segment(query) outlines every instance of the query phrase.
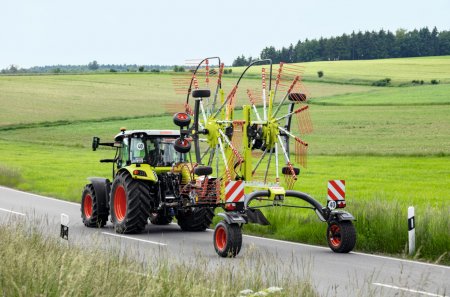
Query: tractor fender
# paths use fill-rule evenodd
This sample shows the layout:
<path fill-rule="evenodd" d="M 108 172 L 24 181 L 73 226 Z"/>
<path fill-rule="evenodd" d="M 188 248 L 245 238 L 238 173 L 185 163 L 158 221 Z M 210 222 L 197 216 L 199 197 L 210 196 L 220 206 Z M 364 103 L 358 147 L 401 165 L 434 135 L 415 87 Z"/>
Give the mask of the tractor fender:
<path fill-rule="evenodd" d="M 94 188 L 95 194 L 98 200 L 99 206 L 98 210 L 104 210 L 108 211 L 109 209 L 109 203 L 111 187 L 111 183 L 108 178 L 94 177 L 89 177 L 88 180 L 90 181 Z M 102 215 L 107 215 L 110 213 L 106 212 L 108 213 L 99 213 L 100 217 Z"/>
<path fill-rule="evenodd" d="M 340 222 L 343 221 L 354 221 L 356 220 L 354 216 L 348 212 L 340 210 L 332 210 L 330 214 L 328 220 L 329 221 L 331 221 L 336 220 Z"/>
<path fill-rule="evenodd" d="M 243 216 L 240 213 L 236 212 L 228 212 L 226 213 L 218 213 L 217 215 L 221 217 L 225 220 L 225 222 L 231 225 L 232 224 L 239 224 L 239 225 L 247 223 L 247 222 Z"/>
<path fill-rule="evenodd" d="M 120 169 L 117 173 L 117 174 L 121 172 L 125 171 L 129 173 L 133 179 L 137 179 L 147 181 L 153 182 L 157 182 L 158 181 L 158 177 L 156 173 L 149 165 L 145 164 L 141 166 L 137 167 L 135 163 L 131 165 L 127 166 Z M 134 171 L 137 171 L 145 174 L 146 175 L 135 174 Z"/>

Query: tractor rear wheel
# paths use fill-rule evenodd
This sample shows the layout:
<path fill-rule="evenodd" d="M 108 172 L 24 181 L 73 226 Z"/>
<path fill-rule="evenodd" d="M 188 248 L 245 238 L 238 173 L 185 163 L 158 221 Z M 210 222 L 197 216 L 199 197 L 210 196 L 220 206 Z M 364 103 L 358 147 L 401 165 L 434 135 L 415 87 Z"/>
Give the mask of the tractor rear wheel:
<path fill-rule="evenodd" d="M 242 232 L 241 227 L 237 224 L 229 224 L 225 221 L 221 221 L 216 225 L 213 239 L 214 247 L 218 255 L 222 257 L 234 257 L 240 252 L 242 244 Z"/>
<path fill-rule="evenodd" d="M 171 216 L 166 216 L 162 214 L 158 213 L 152 213 L 150 216 L 150 220 L 152 224 L 157 225 L 167 225 L 171 223 L 173 219 L 173 217 Z"/>
<path fill-rule="evenodd" d="M 107 209 L 100 209 L 100 205 L 99 201 L 92 184 L 87 184 L 82 192 L 81 209 L 81 217 L 83 222 L 85 226 L 90 227 L 96 227 L 100 228 L 104 226 L 108 220 Z M 100 213 L 106 213 L 106 215 L 100 215 Z"/>
<path fill-rule="evenodd" d="M 214 216 L 214 209 L 207 207 L 201 208 L 194 208 L 190 211 L 185 213 L 181 213 L 176 217 L 179 225 L 183 231 L 205 231 L 210 225 Z"/>
<path fill-rule="evenodd" d="M 354 247 L 356 243 L 356 231 L 351 221 L 343 221 L 339 222 L 337 221 L 333 221 L 329 223 L 327 230 L 327 239 L 329 247 L 336 253 L 347 253 L 351 251 Z"/>
<path fill-rule="evenodd" d="M 133 179 L 128 172 L 119 172 L 116 176 L 112 185 L 110 204 L 111 214 L 111 220 L 117 233 L 138 233 L 144 231 L 148 219 L 151 206 L 150 203 L 150 185 L 143 181 Z"/>

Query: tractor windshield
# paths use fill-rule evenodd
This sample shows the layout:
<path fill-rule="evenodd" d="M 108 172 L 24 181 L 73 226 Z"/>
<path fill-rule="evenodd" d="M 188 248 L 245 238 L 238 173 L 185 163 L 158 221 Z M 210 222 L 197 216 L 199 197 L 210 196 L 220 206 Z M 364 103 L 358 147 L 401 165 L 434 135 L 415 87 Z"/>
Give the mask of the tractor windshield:
<path fill-rule="evenodd" d="M 132 137 L 131 140 L 130 147 L 131 163 L 145 163 L 149 164 L 153 166 L 171 166 L 175 163 L 185 161 L 185 156 L 175 151 L 173 144 L 174 144 L 175 139 L 171 138 L 151 137 L 139 138 L 141 137 Z"/>

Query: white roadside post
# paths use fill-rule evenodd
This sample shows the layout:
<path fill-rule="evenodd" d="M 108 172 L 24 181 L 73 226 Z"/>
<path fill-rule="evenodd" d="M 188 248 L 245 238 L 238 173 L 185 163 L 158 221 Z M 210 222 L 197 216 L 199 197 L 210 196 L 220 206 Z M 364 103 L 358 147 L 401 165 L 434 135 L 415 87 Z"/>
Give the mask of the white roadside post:
<path fill-rule="evenodd" d="M 60 237 L 64 239 L 68 240 L 69 228 L 69 216 L 66 214 L 62 213 L 61 216 L 61 224 Z"/>
<path fill-rule="evenodd" d="M 408 232 L 409 246 L 408 244 L 409 250 L 409 255 L 413 255 L 415 251 L 415 213 L 414 208 L 415 207 L 412 206 L 408 207 Z"/>

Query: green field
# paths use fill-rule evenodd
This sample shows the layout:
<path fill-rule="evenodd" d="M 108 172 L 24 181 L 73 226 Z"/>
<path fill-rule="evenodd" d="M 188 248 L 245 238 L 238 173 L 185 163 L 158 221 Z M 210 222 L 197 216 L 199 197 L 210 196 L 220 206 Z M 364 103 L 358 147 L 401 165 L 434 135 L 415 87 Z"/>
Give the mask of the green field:
<path fill-rule="evenodd" d="M 408 205 L 416 206 L 418 225 L 418 246 L 422 248 L 416 257 L 450 264 L 450 230 L 448 200 L 450 185 L 450 86 L 450 57 L 434 57 L 369 61 L 314 62 L 305 65 L 312 78 L 316 65 L 323 65 L 325 74 L 335 75 L 332 80 L 339 83 L 304 82 L 311 95 L 310 112 L 315 133 L 302 137 L 310 143 L 308 168 L 303 170 L 295 188 L 304 191 L 325 202 L 327 179 L 345 179 L 347 184 L 348 208 L 358 219 L 356 226 L 359 238 L 357 249 L 365 251 L 404 255 L 406 232 L 403 227 Z M 88 176 L 111 176 L 110 166 L 98 163 L 99 159 L 112 157 L 113 151 L 104 149 L 94 152 L 90 150 L 92 135 L 110 141 L 123 125 L 128 128 L 176 129 L 164 105 L 170 102 L 183 102 L 183 96 L 176 96 L 172 89 L 171 74 L 97 74 L 92 75 L 6 76 L 0 77 L 0 183 L 29 191 L 75 201 L 80 201 L 81 190 Z M 273 223 L 271 227 L 246 226 L 246 231 L 273 237 L 324 245 L 324 224 L 315 223 L 314 214 L 274 210 L 267 213 Z M 370 81 L 390 76 L 393 81 L 407 82 L 414 67 L 421 76 L 413 79 L 438 79 L 442 84 L 393 87 L 371 87 Z M 224 80 L 225 90 L 230 89 L 236 79 L 229 77 Z M 359 79 L 354 86 L 348 78 L 354 76 Z M 242 89 L 255 83 L 250 80 Z"/>
<path fill-rule="evenodd" d="M 429 57 L 407 58 L 373 60 L 351 61 L 326 61 L 302 63 L 295 64 L 304 67 L 304 78 L 307 80 L 319 80 L 329 82 L 355 84 L 369 84 L 374 81 L 386 78 L 391 78 L 394 85 L 410 84 L 412 80 L 424 80 L 425 83 L 429 83 L 433 79 L 439 80 L 442 83 L 450 83 L 450 56 L 440 56 L 438 57 Z M 325 73 L 322 79 L 318 79 L 317 72 L 322 71 Z M 260 72 L 256 67 L 251 70 L 251 74 L 259 74 Z M 242 72 L 243 67 L 239 67 L 232 71 L 236 73 Z"/>

